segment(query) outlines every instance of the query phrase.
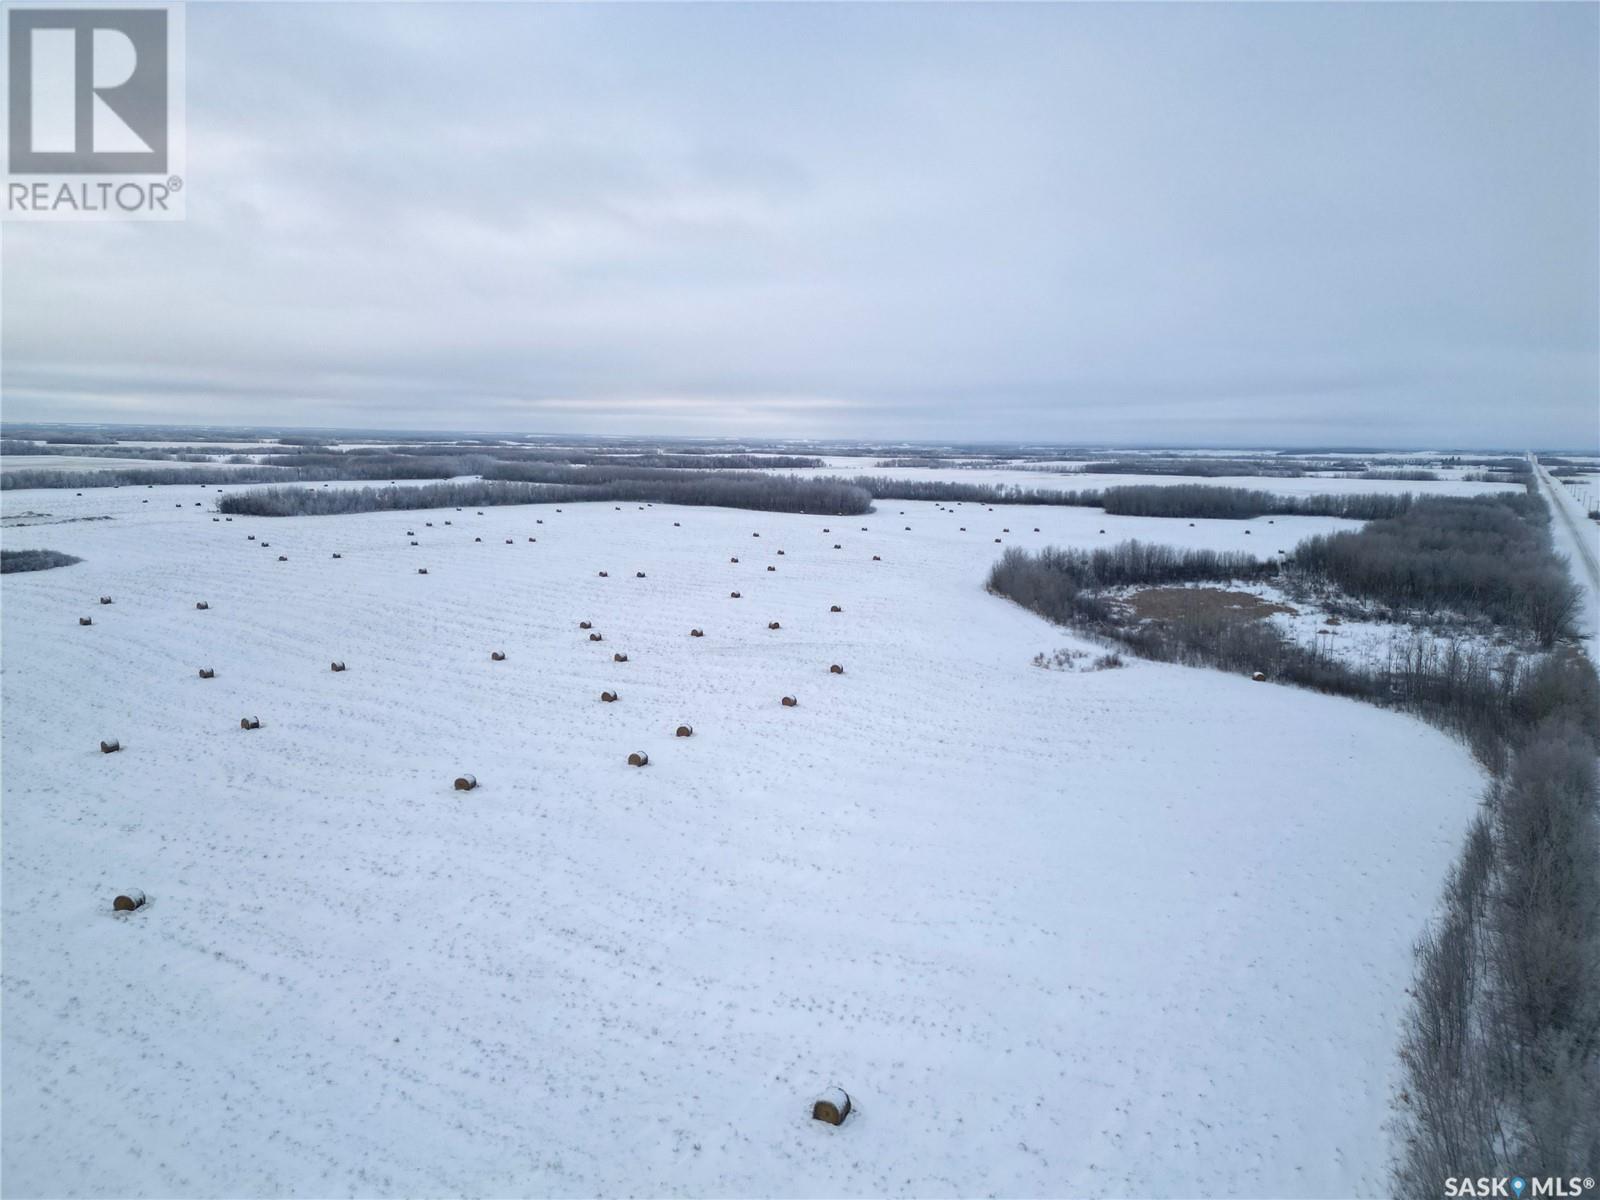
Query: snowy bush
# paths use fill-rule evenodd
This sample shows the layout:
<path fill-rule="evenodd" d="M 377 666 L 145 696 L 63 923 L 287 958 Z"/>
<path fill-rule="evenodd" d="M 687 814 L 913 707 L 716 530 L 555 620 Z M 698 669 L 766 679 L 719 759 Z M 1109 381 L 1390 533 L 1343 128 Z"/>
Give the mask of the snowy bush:
<path fill-rule="evenodd" d="M 50 550 L 0 550 L 0 573 L 7 573 L 43 570 L 75 564 L 83 560 L 77 557 Z"/>

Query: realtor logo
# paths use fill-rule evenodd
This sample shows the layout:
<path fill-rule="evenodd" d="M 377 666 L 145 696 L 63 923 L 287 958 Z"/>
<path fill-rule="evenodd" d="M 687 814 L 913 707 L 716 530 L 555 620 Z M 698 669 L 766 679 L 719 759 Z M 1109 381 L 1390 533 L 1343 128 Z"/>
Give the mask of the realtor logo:
<path fill-rule="evenodd" d="M 181 3 L 110 8 L 33 5 L 7 8 L 5 25 L 7 178 L 5 216 L 26 219 L 181 219 L 183 127 L 182 8 Z"/>

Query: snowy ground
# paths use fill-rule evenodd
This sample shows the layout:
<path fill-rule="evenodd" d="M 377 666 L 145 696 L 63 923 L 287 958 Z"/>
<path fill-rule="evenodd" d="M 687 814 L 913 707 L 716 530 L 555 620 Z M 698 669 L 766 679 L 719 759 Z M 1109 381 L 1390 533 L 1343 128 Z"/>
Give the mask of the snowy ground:
<path fill-rule="evenodd" d="M 1483 782 L 1464 749 L 1409 717 L 1216 673 L 1147 664 L 1089 674 L 1037 670 L 1029 659 L 1074 639 L 981 588 L 998 544 L 1094 544 L 1130 536 L 1267 553 L 1337 521 L 1150 522 L 1074 510 L 885 503 L 866 519 L 599 505 L 213 522 L 199 487 L 6 493 L 9 548 L 52 547 L 84 563 L 4 580 L 4 1187 L 7 1195 L 1038 1194 L 1320 1196 L 1384 1193 L 1387 1103 L 1413 940 L 1427 919 Z M 839 1130 L 808 1120 L 809 1098 L 831 1083 L 850 1090 L 859 1111 Z M 152 897 L 144 911 L 113 918 L 110 898 L 132 886 Z M 462 770 L 484 785 L 470 794 L 450 789 Z"/>

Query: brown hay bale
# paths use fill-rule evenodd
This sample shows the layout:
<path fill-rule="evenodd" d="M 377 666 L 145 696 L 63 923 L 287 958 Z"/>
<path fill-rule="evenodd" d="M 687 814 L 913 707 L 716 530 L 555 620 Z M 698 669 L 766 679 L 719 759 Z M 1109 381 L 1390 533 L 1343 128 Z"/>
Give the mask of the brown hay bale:
<path fill-rule="evenodd" d="M 216 672 L 211 668 L 200 668 L 198 672 L 199 678 L 204 679 L 214 678 Z"/>
<path fill-rule="evenodd" d="M 241 729 L 246 730 L 254 730 L 260 728 L 260 722 L 258 717 L 248 716 L 241 719 L 240 724 Z"/>
<path fill-rule="evenodd" d="M 592 628 L 592 621 L 584 620 L 579 622 L 579 626 L 580 630 L 588 630 Z"/>
<path fill-rule="evenodd" d="M 790 696 L 783 696 L 781 702 L 784 707 L 797 707 L 798 702 L 796 697 Z"/>
<path fill-rule="evenodd" d="M 1255 671 L 1251 677 L 1254 682 L 1265 682 L 1267 679 L 1266 673 L 1259 671 Z"/>
<path fill-rule="evenodd" d="M 777 621 L 770 621 L 767 627 L 770 630 L 776 630 L 780 628 L 780 623 Z"/>
<path fill-rule="evenodd" d="M 491 651 L 491 661 L 504 661 L 506 657 L 505 653 L 501 651 Z"/>
<path fill-rule="evenodd" d="M 646 577 L 646 573 L 642 571 L 636 571 L 635 577 L 641 579 Z"/>
<path fill-rule="evenodd" d="M 591 632 L 588 641 L 595 642 L 599 642 L 603 640 L 602 634 L 598 632 Z"/>
<path fill-rule="evenodd" d="M 730 598 L 741 598 L 741 593 L 737 591 L 730 592 Z"/>
<path fill-rule="evenodd" d="M 629 765 L 636 767 L 642 767 L 648 764 L 648 756 L 644 751 L 630 753 L 627 760 Z"/>
<path fill-rule="evenodd" d="M 417 573 L 421 575 L 426 575 L 429 573 L 427 568 L 418 568 Z"/>
<path fill-rule="evenodd" d="M 628 661 L 628 654 L 620 652 L 615 652 L 613 656 L 613 661 L 619 663 L 624 663 Z"/>
<path fill-rule="evenodd" d="M 98 598 L 101 605 L 109 605 L 113 603 L 112 597 L 108 596 L 102 596 Z"/>
<path fill-rule="evenodd" d="M 838 1088 L 831 1088 L 813 1102 L 812 1118 L 836 1126 L 842 1125 L 852 1110 L 851 1100 L 847 1093 Z"/>
<path fill-rule="evenodd" d="M 465 773 L 454 780 L 454 790 L 463 791 L 467 791 L 474 790 L 478 785 L 475 776 L 469 773 Z"/>
<path fill-rule="evenodd" d="M 121 750 L 120 742 L 115 739 L 110 740 L 102 740 L 100 743 L 100 749 L 103 754 L 108 754 L 118 752 Z"/>
<path fill-rule="evenodd" d="M 838 675 L 842 675 L 844 671 L 843 667 L 839 664 L 832 664 L 829 668 L 830 673 Z"/>
<path fill-rule="evenodd" d="M 690 637 L 704 637 L 703 630 L 698 628 L 693 628 L 690 632 Z"/>
<path fill-rule="evenodd" d="M 92 618 L 86 617 L 81 617 L 77 620 L 80 626 L 91 626 L 93 623 Z"/>
<path fill-rule="evenodd" d="M 831 613 L 842 613 L 842 607 L 838 605 L 833 605 L 829 607 Z"/>
<path fill-rule="evenodd" d="M 693 736 L 693 731 L 692 726 L 684 724 L 677 727 L 675 731 L 675 736 L 680 738 Z"/>
<path fill-rule="evenodd" d="M 610 691 L 602 691 L 600 698 L 601 702 L 611 703 L 616 702 L 619 698 L 617 693 Z"/>
<path fill-rule="evenodd" d="M 1342 619 L 1337 616 L 1330 616 L 1325 623 L 1330 626 L 1337 626 L 1342 625 Z"/>
<path fill-rule="evenodd" d="M 331 662 L 331 671 L 337 673 L 346 671 L 346 664 L 342 661 L 336 660 Z"/>
<path fill-rule="evenodd" d="M 147 904 L 147 898 L 141 890 L 135 889 L 130 889 L 125 893 L 115 896 L 113 903 L 113 912 L 128 912 L 135 911 Z"/>

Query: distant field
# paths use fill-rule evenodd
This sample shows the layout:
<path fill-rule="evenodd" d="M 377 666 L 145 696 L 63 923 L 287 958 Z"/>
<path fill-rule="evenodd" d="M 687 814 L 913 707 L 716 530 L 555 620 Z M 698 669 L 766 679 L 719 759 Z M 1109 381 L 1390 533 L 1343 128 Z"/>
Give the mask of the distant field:
<path fill-rule="evenodd" d="M 1093 545 L 1133 536 L 1270 554 L 1338 520 L 1149 521 L 1075 509 L 885 503 L 861 519 L 600 504 L 213 522 L 208 488 L 6 492 L 7 548 L 50 547 L 85 559 L 72 569 L 6 577 L 4 606 L 7 1189 L 18 1194 L 499 1193 L 1350 1195 L 1381 1192 L 1396 1034 L 1421 930 L 1484 782 L 1463 748 L 1409 717 L 1238 677 L 1140 662 L 1095 673 L 1038 669 L 1030 660 L 1063 646 L 1102 652 L 981 589 L 1001 545 Z M 835 1083 L 860 1105 L 847 1142 L 807 1119 L 809 1097 Z M 152 897 L 140 913 L 113 919 L 109 898 L 132 886 Z M 160 1156 L 146 1152 L 150 1123 L 167 1128 Z"/>

